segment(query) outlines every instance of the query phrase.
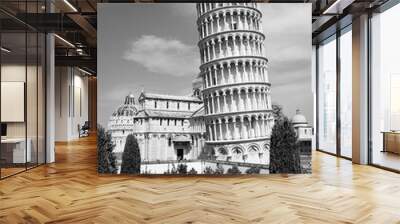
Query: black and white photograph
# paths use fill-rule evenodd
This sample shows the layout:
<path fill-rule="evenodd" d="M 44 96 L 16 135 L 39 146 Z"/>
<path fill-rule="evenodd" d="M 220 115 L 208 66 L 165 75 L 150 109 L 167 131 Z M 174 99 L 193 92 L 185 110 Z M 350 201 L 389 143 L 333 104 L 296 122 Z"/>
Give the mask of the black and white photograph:
<path fill-rule="evenodd" d="M 309 17 L 310 6 L 305 4 L 231 3 L 175 3 L 161 4 L 99 4 L 98 77 L 98 149 L 99 173 L 142 174 L 251 174 L 286 173 L 309 173 L 311 165 L 312 126 L 313 114 L 311 81 L 311 41 Z M 121 21 L 130 21 L 119 27 L 113 26 Z"/>

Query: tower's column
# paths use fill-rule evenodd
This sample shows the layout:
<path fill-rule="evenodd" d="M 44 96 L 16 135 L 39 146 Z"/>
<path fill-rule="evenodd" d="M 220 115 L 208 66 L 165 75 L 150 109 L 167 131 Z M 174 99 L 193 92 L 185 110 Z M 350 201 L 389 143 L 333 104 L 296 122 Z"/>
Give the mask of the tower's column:
<path fill-rule="evenodd" d="M 212 136 L 211 132 L 212 134 L 212 129 L 210 124 L 210 122 L 207 126 L 209 134 L 208 138 L 210 138 L 208 139 L 212 141 L 213 140 Z"/>
<path fill-rule="evenodd" d="M 216 113 L 221 113 L 220 101 L 219 96 L 219 92 L 216 92 L 217 106 Z"/>
<path fill-rule="evenodd" d="M 220 27 L 219 18 L 219 14 L 217 13 L 215 18 L 216 24 L 216 30 L 217 28 L 216 32 L 220 32 Z"/>
<path fill-rule="evenodd" d="M 205 36 L 204 37 L 208 36 L 208 32 L 209 34 L 208 29 L 208 20 L 206 17 L 204 21 L 205 27 Z"/>
<path fill-rule="evenodd" d="M 220 130 L 219 136 L 219 140 L 223 140 L 223 136 L 222 123 L 222 119 L 220 118 L 218 119 L 219 127 L 219 132 Z"/>
<path fill-rule="evenodd" d="M 236 119 L 236 117 L 234 117 L 234 119 L 232 123 L 233 123 L 233 138 L 234 140 L 238 139 L 238 129 Z"/>
<path fill-rule="evenodd" d="M 210 34 L 213 34 L 214 33 L 213 26 L 213 20 L 212 16 L 209 17 L 210 25 Z"/>
<path fill-rule="evenodd" d="M 229 112 L 229 110 L 227 100 L 226 91 L 224 91 L 223 94 L 224 103 L 224 107 L 223 111 L 224 113 Z"/>
<path fill-rule="evenodd" d="M 222 58 L 223 56 L 222 42 L 221 37 L 218 37 L 217 41 L 218 41 L 219 54 L 218 58 Z"/>
<path fill-rule="evenodd" d="M 216 120 L 212 120 L 213 130 L 215 135 L 214 136 L 214 140 L 217 141 L 218 140 L 216 126 Z"/>
<path fill-rule="evenodd" d="M 220 68 L 221 80 L 221 84 L 224 85 L 226 84 L 226 81 L 224 71 L 224 65 L 221 63 L 219 63 L 218 66 Z"/>

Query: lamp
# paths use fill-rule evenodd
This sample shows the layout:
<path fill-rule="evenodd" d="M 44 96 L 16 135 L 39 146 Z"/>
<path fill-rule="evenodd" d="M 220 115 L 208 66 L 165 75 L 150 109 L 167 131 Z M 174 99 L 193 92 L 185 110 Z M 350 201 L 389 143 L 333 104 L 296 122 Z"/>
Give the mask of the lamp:
<path fill-rule="evenodd" d="M 1 47 L 1 51 L 8 53 L 9 53 L 11 52 L 12 51 L 4 47 Z"/>
<path fill-rule="evenodd" d="M 75 45 L 65 39 L 57 34 L 54 34 L 55 38 L 56 37 L 63 42 L 73 48 L 75 48 Z"/>
<path fill-rule="evenodd" d="M 65 4 L 69 6 L 74 12 L 78 12 L 78 10 L 67 0 L 63 0 Z"/>

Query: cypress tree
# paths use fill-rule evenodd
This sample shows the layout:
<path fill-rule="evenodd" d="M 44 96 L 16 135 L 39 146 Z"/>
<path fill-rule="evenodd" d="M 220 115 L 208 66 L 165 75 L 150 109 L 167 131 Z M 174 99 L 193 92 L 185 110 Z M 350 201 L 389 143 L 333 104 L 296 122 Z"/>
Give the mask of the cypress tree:
<path fill-rule="evenodd" d="M 121 174 L 140 174 L 140 171 L 141 159 L 139 146 L 137 140 L 134 135 L 130 134 L 127 137 L 122 157 Z"/>
<path fill-rule="evenodd" d="M 113 153 L 114 146 L 111 140 L 111 135 L 109 132 L 105 131 L 105 129 L 99 125 L 98 124 L 97 136 L 98 164 L 98 173 L 117 173 L 116 162 L 116 158 L 114 154 Z"/>
<path fill-rule="evenodd" d="M 300 154 L 299 149 L 297 146 L 297 138 L 292 124 L 287 117 L 282 117 L 284 119 L 276 120 L 273 128 L 271 137 L 270 164 L 270 173 L 301 173 L 300 158 Z"/>

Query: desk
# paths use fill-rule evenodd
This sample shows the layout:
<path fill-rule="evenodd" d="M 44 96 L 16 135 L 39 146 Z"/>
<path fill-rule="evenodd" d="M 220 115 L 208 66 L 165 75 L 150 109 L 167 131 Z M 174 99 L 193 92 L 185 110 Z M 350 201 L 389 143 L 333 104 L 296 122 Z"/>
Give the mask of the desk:
<path fill-rule="evenodd" d="M 5 163 L 21 164 L 22 163 L 31 162 L 31 139 L 28 138 L 26 142 L 25 142 L 25 138 L 7 138 L 5 139 L 1 139 L 1 156 L 5 161 Z M 25 152 L 25 147 L 27 141 L 27 144 L 26 151 Z"/>
<path fill-rule="evenodd" d="M 382 132 L 383 134 L 383 152 L 390 152 L 398 154 L 400 154 L 400 132 Z"/>

